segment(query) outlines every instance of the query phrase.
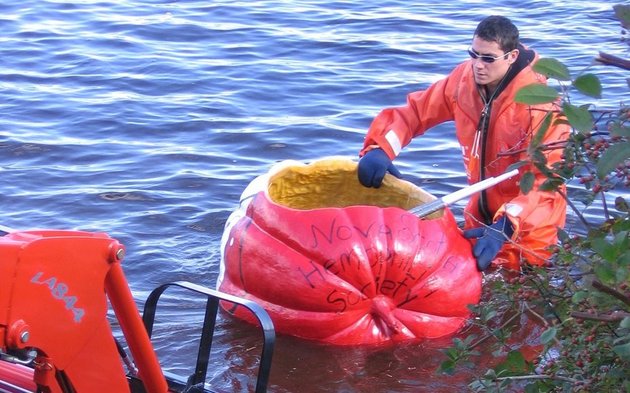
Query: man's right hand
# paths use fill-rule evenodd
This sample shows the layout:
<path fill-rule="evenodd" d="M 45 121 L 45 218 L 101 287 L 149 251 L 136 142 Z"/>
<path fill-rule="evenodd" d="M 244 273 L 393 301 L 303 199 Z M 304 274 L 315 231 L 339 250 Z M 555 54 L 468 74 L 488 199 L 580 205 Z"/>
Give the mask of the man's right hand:
<path fill-rule="evenodd" d="M 485 271 L 490 265 L 501 249 L 504 243 L 510 239 L 514 233 L 514 229 L 512 224 L 506 216 L 503 216 L 490 226 L 470 229 L 464 231 L 463 236 L 468 239 L 477 239 L 472 251 L 477 261 L 477 266 L 479 271 Z"/>
<path fill-rule="evenodd" d="M 359 160 L 358 167 L 358 178 L 361 184 L 366 187 L 370 187 L 379 188 L 387 171 L 388 172 L 399 179 L 402 175 L 392 162 L 392 161 L 382 149 L 377 148 L 369 151 Z"/>

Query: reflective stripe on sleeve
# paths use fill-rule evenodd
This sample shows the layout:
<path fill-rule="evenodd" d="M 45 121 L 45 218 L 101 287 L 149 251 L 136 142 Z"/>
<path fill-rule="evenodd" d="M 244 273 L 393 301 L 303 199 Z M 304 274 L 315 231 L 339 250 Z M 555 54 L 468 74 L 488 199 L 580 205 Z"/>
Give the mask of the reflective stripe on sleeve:
<path fill-rule="evenodd" d="M 505 205 L 505 209 L 506 213 L 514 217 L 518 217 L 519 215 L 523 210 L 522 206 L 515 204 L 509 203 Z"/>
<path fill-rule="evenodd" d="M 400 152 L 402 147 L 401 145 L 401 141 L 393 130 L 389 130 L 385 135 L 385 138 L 388 142 L 393 151 L 395 156 L 397 156 Z"/>

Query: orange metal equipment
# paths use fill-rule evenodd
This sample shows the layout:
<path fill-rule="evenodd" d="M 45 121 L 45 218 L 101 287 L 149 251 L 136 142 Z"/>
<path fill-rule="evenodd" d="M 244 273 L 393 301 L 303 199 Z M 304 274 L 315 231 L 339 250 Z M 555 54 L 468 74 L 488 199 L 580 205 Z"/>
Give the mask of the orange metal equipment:
<path fill-rule="evenodd" d="M 168 392 L 168 387 L 119 263 L 124 255 L 124 246 L 105 234 L 71 231 L 29 231 L 10 233 L 0 238 L 0 279 L 0 350 L 10 353 L 32 348 L 37 351 L 33 371 L 33 379 L 40 391 L 53 393 L 73 391 L 80 392 L 130 392 L 129 384 L 107 317 L 107 295 L 121 323 L 121 328 L 125 337 L 134 337 L 128 341 L 141 380 L 147 392 L 155 393 Z M 27 371 L 14 377 L 19 380 L 29 376 Z"/>
<path fill-rule="evenodd" d="M 14 231 L 0 226 L 0 393 L 122 393 L 211 392 L 206 376 L 220 300 L 242 306 L 252 312 L 259 322 L 264 340 L 255 392 L 265 393 L 270 371 L 275 335 L 273 324 L 267 313 L 256 303 L 186 282 L 166 283 L 153 290 L 145 304 L 145 314 L 141 317 L 125 278 L 121 264 L 125 249 L 119 242 L 103 233 L 49 230 L 31 231 Z M 189 377 L 163 373 L 150 340 L 159 298 L 170 287 L 178 287 L 206 298 L 205 314 L 198 349 L 196 368 Z M 115 314 L 133 359 L 128 358 L 114 336 L 107 318 L 108 300 Z M 129 372 L 124 371 L 123 362 L 128 366 Z"/>

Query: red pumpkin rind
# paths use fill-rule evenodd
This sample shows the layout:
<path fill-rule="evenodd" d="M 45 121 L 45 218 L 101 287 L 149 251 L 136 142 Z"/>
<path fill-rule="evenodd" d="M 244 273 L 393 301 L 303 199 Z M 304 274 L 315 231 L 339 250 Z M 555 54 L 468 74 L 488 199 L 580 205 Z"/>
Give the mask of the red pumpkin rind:
<path fill-rule="evenodd" d="M 277 332 L 340 345 L 376 344 L 392 341 L 438 338 L 456 333 L 465 323 L 470 314 L 467 305 L 478 303 L 481 292 L 481 277 L 471 253 L 470 244 L 461 234 L 451 212 L 446 208 L 440 218 L 421 220 L 401 208 L 369 206 L 327 207 L 304 210 L 291 208 L 272 202 L 266 192 L 261 191 L 251 200 L 244 215 L 230 226 L 224 242 L 222 274 L 218 286 L 219 290 L 256 301 L 270 314 Z M 252 322 L 246 311 L 236 309 L 233 314 Z"/>

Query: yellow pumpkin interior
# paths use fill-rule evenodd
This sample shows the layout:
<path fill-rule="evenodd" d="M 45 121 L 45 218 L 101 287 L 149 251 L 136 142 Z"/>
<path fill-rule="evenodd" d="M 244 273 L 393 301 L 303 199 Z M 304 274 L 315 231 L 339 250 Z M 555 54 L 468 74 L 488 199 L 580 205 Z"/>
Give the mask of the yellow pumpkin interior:
<path fill-rule="evenodd" d="M 271 175 L 268 184 L 268 195 L 273 202 L 291 208 L 304 210 L 331 207 L 344 207 L 360 205 L 370 205 L 382 207 L 397 207 L 407 210 L 436 199 L 434 196 L 411 183 L 387 174 L 380 188 L 367 188 L 359 183 L 357 175 L 357 163 L 349 159 L 333 158 L 327 158 L 307 165 L 299 164 L 283 167 Z M 428 218 L 436 218 L 442 216 L 442 210 L 428 216 Z"/>

